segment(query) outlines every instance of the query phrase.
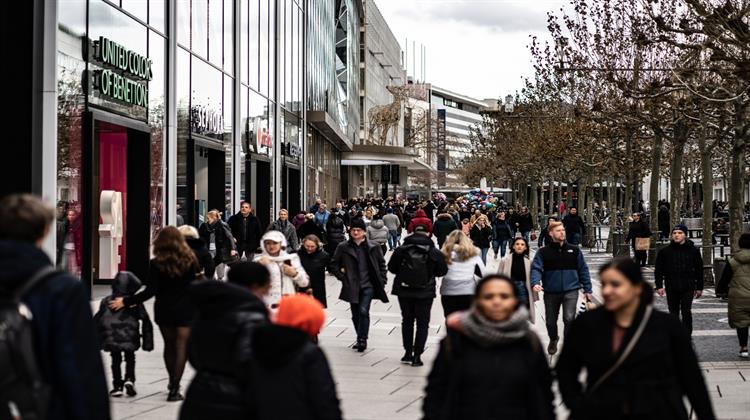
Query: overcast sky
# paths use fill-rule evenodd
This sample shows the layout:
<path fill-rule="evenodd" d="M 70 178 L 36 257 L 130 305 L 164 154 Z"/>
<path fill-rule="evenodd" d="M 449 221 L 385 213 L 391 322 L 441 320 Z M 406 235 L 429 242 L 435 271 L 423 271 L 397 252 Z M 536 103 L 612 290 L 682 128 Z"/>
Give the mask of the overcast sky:
<path fill-rule="evenodd" d="M 546 38 L 546 12 L 550 10 L 558 11 L 568 1 L 562 0 L 374 0 L 404 50 L 408 38 L 410 76 L 411 70 L 412 41 L 416 41 L 418 52 L 420 43 L 425 45 L 427 50 L 426 81 L 452 91 L 480 99 L 502 97 L 523 87 L 522 77 L 532 75 L 531 57 L 527 47 L 530 41 L 530 34 Z M 417 55 L 417 67 L 420 60 Z"/>

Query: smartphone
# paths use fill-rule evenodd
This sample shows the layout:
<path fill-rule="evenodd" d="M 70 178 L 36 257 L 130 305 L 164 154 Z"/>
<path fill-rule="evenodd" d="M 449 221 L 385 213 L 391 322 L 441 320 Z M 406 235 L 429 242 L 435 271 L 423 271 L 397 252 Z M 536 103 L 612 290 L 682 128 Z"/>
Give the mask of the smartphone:
<path fill-rule="evenodd" d="M 291 260 L 284 260 L 283 263 L 289 266 L 292 266 L 292 264 Z"/>

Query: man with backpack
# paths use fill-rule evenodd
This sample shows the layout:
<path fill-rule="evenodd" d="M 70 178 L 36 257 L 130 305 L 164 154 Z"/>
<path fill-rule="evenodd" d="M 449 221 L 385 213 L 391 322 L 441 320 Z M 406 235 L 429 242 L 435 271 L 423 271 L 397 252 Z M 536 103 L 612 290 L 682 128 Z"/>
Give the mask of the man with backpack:
<path fill-rule="evenodd" d="M 436 282 L 435 278 L 447 274 L 448 267 L 442 254 L 435 246 L 429 235 L 428 226 L 418 223 L 414 228 L 414 233 L 406 238 L 403 245 L 395 250 L 388 264 L 388 270 L 396 275 L 391 294 L 398 296 L 399 303 L 402 315 L 402 339 L 405 353 L 400 362 L 416 366 L 422 366 L 421 355 L 424 350 L 428 332 L 431 306 L 436 295 Z M 415 319 L 417 324 L 416 338 L 414 334 L 414 327 Z"/>
<path fill-rule="evenodd" d="M 50 230 L 55 217 L 55 210 L 33 195 L 8 195 L 0 201 L 0 303 L 0 344 L 0 418 L 9 418 L 61 420 L 108 420 L 110 416 L 106 382 L 88 295 L 81 281 L 67 273 L 56 271 L 47 255 L 41 248 Z"/>

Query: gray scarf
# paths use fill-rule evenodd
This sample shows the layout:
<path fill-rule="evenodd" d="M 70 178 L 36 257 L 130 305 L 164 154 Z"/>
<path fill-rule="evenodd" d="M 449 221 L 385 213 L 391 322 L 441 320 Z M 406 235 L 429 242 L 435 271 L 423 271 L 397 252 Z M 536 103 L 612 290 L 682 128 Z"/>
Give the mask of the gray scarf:
<path fill-rule="evenodd" d="M 461 315 L 460 321 L 461 329 L 467 336 L 478 344 L 483 347 L 490 347 L 499 344 L 514 342 L 523 338 L 529 333 L 529 323 L 528 325 L 529 313 L 525 306 L 521 305 L 512 315 L 508 320 L 499 322 L 491 321 L 481 314 L 475 307 Z"/>

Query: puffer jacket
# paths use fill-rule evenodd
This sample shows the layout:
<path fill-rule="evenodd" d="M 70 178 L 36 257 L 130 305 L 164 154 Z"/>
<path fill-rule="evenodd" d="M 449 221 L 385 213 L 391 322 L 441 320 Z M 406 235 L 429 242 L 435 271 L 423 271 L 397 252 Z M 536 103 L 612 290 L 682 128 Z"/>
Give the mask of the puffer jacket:
<path fill-rule="evenodd" d="M 423 209 L 416 210 L 416 212 L 414 217 L 409 222 L 407 231 L 410 233 L 414 232 L 415 227 L 418 225 L 422 225 L 427 227 L 427 231 L 431 237 L 432 233 L 433 225 L 431 218 L 430 220 Z"/>
<path fill-rule="evenodd" d="M 396 248 L 388 263 L 388 271 L 397 275 L 393 281 L 392 294 L 400 297 L 409 298 L 416 298 L 423 299 L 436 297 L 436 282 L 435 277 L 444 276 L 448 270 L 448 266 L 442 253 L 436 248 L 432 239 L 425 235 L 420 233 L 416 233 L 407 237 L 404 241 L 403 246 Z M 427 279 L 426 286 L 420 289 L 408 288 L 408 282 L 403 279 L 401 269 L 402 262 L 409 257 L 409 247 L 414 247 L 421 248 L 420 251 L 428 254 L 427 271 L 430 277 Z"/>
<path fill-rule="evenodd" d="M 297 287 L 302 288 L 306 288 L 309 284 L 309 278 L 300 261 L 299 256 L 295 253 L 288 253 L 283 250 L 276 256 L 270 256 L 264 248 L 263 253 L 256 256 L 254 261 L 258 262 L 260 259 L 264 257 L 270 261 L 266 266 L 269 272 L 271 279 L 271 287 L 269 292 L 265 299 L 267 304 L 271 306 L 278 304 L 282 296 L 295 294 Z M 269 231 L 262 237 L 261 242 L 267 239 L 281 242 L 282 248 L 286 247 L 286 243 L 285 239 L 281 237 L 280 233 L 273 231 Z M 283 273 L 282 267 L 286 264 L 297 270 L 297 275 L 292 278 Z"/>
<path fill-rule="evenodd" d="M 735 328 L 745 328 L 750 327 L 750 249 L 742 249 L 730 257 L 729 263 L 724 270 L 720 281 L 716 288 L 716 294 L 728 294 L 728 319 L 730 327 Z"/>
<path fill-rule="evenodd" d="M 691 240 L 687 240 L 682 244 L 678 244 L 673 241 L 666 247 L 659 251 L 656 257 L 655 266 L 655 285 L 657 289 L 665 287 L 668 292 L 679 292 L 691 290 L 703 290 L 704 283 L 703 278 L 703 263 L 701 253 Z"/>
<path fill-rule="evenodd" d="M 592 287 L 589 270 L 580 249 L 576 246 L 571 246 L 566 242 L 562 244 L 553 243 L 538 250 L 532 262 L 531 271 L 531 288 L 540 283 L 546 293 L 563 293 L 583 288 L 585 293 L 592 293 Z"/>
<path fill-rule="evenodd" d="M 458 230 L 458 227 L 453 219 L 449 214 L 445 213 L 438 214 L 437 220 L 433 226 L 433 232 L 438 242 L 438 246 L 442 246 L 445 241 L 447 236 L 454 230 Z"/>
<path fill-rule="evenodd" d="M 383 220 L 377 219 L 373 220 L 367 228 L 367 237 L 368 239 L 376 242 L 381 245 L 386 244 L 388 240 L 389 232 L 388 228 L 385 227 Z"/>
<path fill-rule="evenodd" d="M 101 300 L 99 309 L 94 318 L 99 332 L 102 350 L 110 352 L 135 351 L 142 347 L 146 351 L 152 351 L 154 347 L 153 336 L 153 326 L 143 304 L 127 307 L 119 311 L 114 311 L 109 308 L 109 303 L 117 297 L 130 296 L 139 290 L 142 284 L 140 280 L 132 273 L 127 271 L 120 271 L 112 281 L 112 294 Z"/>
<path fill-rule="evenodd" d="M 218 263 L 230 261 L 232 260 L 231 252 L 236 250 L 236 242 L 227 223 L 223 222 L 221 219 L 212 224 L 204 223 L 199 227 L 199 235 L 209 249 L 211 249 L 211 236 L 213 233 L 214 239 L 216 256 L 215 261 L 218 261 Z"/>

